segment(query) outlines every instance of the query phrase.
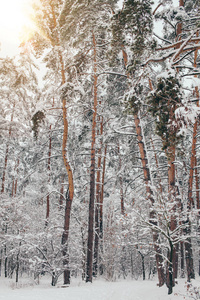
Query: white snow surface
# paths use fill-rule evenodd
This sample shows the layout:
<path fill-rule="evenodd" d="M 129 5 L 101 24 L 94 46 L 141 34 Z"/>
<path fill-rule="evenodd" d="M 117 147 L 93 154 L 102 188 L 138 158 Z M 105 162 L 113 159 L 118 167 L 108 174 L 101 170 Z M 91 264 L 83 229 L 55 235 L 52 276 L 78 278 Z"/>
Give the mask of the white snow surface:
<path fill-rule="evenodd" d="M 94 280 L 93 284 L 81 282 L 81 279 L 73 279 L 71 285 L 68 287 L 63 288 L 61 284 L 55 287 L 50 286 L 50 279 L 45 281 L 41 279 L 39 286 L 29 279 L 20 281 L 17 287 L 13 280 L 0 278 L 0 300 L 68 300 L 66 299 L 74 300 L 172 300 L 189 299 L 200 299 L 200 298 L 196 298 L 196 295 L 192 298 L 187 291 L 186 284 L 184 279 L 179 280 L 174 289 L 174 293 L 172 295 L 168 295 L 166 286 L 159 288 L 156 284 L 156 280 L 148 280 L 144 281 L 140 280 L 126 280 L 114 282 L 110 282 L 103 280 Z M 200 278 L 192 282 L 193 287 L 196 287 L 200 292 Z"/>

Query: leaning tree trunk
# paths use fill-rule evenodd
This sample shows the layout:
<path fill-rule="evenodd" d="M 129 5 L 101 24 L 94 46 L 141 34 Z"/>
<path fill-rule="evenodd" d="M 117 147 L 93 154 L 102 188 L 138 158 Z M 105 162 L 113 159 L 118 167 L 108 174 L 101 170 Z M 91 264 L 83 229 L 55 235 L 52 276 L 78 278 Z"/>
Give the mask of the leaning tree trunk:
<path fill-rule="evenodd" d="M 94 60 L 94 73 L 93 77 L 94 81 L 94 102 L 93 109 L 92 130 L 91 152 L 90 180 L 90 191 L 89 210 L 88 231 L 87 255 L 86 279 L 86 282 L 92 282 L 93 257 L 93 252 L 94 230 L 94 213 L 95 191 L 95 155 L 96 133 L 96 127 L 97 105 L 97 70 L 96 49 L 96 41 L 94 33 L 93 34 L 93 38 Z"/>
<path fill-rule="evenodd" d="M 135 124 L 138 143 L 139 150 L 143 169 L 143 174 L 146 188 L 146 192 L 148 200 L 150 200 L 150 202 L 152 206 L 154 205 L 154 201 L 153 192 L 150 186 L 151 184 L 151 179 L 149 166 L 145 148 L 142 129 L 141 128 L 140 119 L 138 113 L 134 113 L 134 122 Z M 159 245 L 159 235 L 156 230 L 152 230 L 153 242 L 154 248 L 156 255 L 156 264 L 158 275 L 159 285 L 160 287 L 164 285 L 165 281 L 165 274 L 163 266 L 163 262 L 162 251 Z M 151 209 L 150 216 L 150 222 L 152 225 L 152 229 L 154 225 L 157 226 L 156 215 L 155 211 Z M 126 68 L 128 60 L 127 53 L 122 49 L 123 58 L 125 66 Z M 127 76 L 129 77 L 129 73 Z"/>
<path fill-rule="evenodd" d="M 143 170 L 144 179 L 146 187 L 146 191 L 148 199 L 153 206 L 154 202 L 153 192 L 150 186 L 151 182 L 150 173 L 145 147 L 143 140 L 143 136 L 142 129 L 141 129 L 139 116 L 136 114 L 134 114 L 134 118 L 137 136 L 138 143 Z M 156 263 L 158 275 L 159 285 L 160 286 L 164 285 L 165 281 L 165 275 L 163 265 L 162 251 L 159 245 L 159 237 L 158 233 L 154 230 L 152 230 L 153 238 L 154 249 L 156 254 Z M 150 215 L 150 220 L 151 224 L 157 226 L 156 215 L 154 210 L 151 210 Z"/>

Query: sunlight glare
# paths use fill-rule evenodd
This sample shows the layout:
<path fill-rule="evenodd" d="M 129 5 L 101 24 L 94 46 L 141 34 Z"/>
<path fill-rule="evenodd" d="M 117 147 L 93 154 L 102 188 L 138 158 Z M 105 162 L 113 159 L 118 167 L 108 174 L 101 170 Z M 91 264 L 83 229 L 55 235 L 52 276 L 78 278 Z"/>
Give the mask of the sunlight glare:
<path fill-rule="evenodd" d="M 20 45 L 20 43 L 25 42 L 28 37 L 27 35 L 30 35 L 34 30 L 34 26 L 29 17 L 31 8 L 31 0 L 0 0 L 0 35 L 1 39 L 6 40 L 11 43 Z"/>

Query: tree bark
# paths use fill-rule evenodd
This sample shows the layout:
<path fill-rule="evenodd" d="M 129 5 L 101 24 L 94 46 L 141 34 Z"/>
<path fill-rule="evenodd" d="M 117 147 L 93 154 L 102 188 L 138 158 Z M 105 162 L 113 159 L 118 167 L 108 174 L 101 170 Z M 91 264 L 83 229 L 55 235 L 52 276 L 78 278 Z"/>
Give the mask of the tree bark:
<path fill-rule="evenodd" d="M 62 209 L 64 200 L 65 200 L 65 197 L 63 196 L 64 194 L 64 176 L 63 174 L 60 181 L 61 185 L 60 190 L 59 205 L 59 209 Z"/>
<path fill-rule="evenodd" d="M 93 109 L 92 130 L 91 151 L 91 156 L 90 177 L 90 191 L 89 210 L 88 231 L 87 255 L 86 281 L 87 282 L 92 282 L 93 257 L 93 252 L 94 230 L 94 212 L 95 190 L 95 155 L 96 133 L 96 127 L 97 105 L 97 70 L 96 49 L 96 41 L 94 33 L 93 34 L 93 38 L 94 60 L 94 77 L 93 75 L 94 83 L 94 102 Z"/>
<path fill-rule="evenodd" d="M 104 191 L 105 174 L 106 166 L 106 160 L 107 148 L 107 144 L 105 145 L 104 156 L 103 163 L 102 178 L 101 185 L 100 202 L 100 208 L 99 225 L 99 233 L 100 247 L 100 251 L 102 255 L 103 253 L 103 209 Z M 100 275 L 103 275 L 103 268 L 104 270 L 102 259 L 99 265 L 99 271 Z"/>
<path fill-rule="evenodd" d="M 154 203 L 153 192 L 150 186 L 151 184 L 150 172 L 145 147 L 143 140 L 143 136 L 140 124 L 140 120 L 138 114 L 134 113 L 134 122 L 135 124 L 138 143 L 139 150 L 143 169 L 143 172 L 146 189 L 147 197 L 148 201 L 149 199 L 151 204 L 153 207 Z M 157 232 L 153 230 L 152 231 L 154 249 L 156 254 L 156 264 L 158 275 L 159 285 L 160 287 L 164 285 L 165 281 L 165 274 L 163 266 L 163 262 L 162 253 L 161 249 L 159 245 L 159 236 Z M 157 226 L 157 224 L 156 215 L 154 210 L 151 210 L 150 215 L 150 223 L 153 225 Z M 126 67 L 128 59 L 127 54 L 122 48 L 122 52 L 125 65 Z M 129 73 L 127 76 L 129 77 Z M 151 80 L 149 83 L 151 84 Z"/>
<path fill-rule="evenodd" d="M 16 175 L 13 176 L 12 189 L 12 197 L 16 196 L 17 190 L 17 182 L 18 182 L 16 174 L 17 176 L 18 174 L 19 160 L 18 158 L 16 162 L 15 161 L 15 166 L 14 170 Z"/>
<path fill-rule="evenodd" d="M 123 185 L 123 180 L 122 176 L 123 175 L 119 174 L 120 190 L 120 198 L 121 210 L 121 214 L 124 215 L 125 211 L 124 204 L 124 200 Z M 118 148 L 119 164 L 119 172 L 121 173 L 122 161 L 121 162 L 120 148 L 118 144 Z"/>
<path fill-rule="evenodd" d="M 185 268 L 184 253 L 184 242 L 180 242 L 180 249 L 181 263 L 181 278 L 185 278 Z"/>
<path fill-rule="evenodd" d="M 197 128 L 197 121 L 196 121 L 193 128 L 193 134 L 192 149 L 191 153 L 190 170 L 189 174 L 188 191 L 187 215 L 187 219 L 185 223 L 185 226 L 184 233 L 187 237 L 185 244 L 185 257 L 186 261 L 187 279 L 190 283 L 190 280 L 195 278 L 195 275 L 193 263 L 193 258 L 192 243 L 190 235 L 191 235 L 191 225 L 189 217 L 189 213 L 194 206 L 194 202 L 192 192 L 193 187 L 194 171 L 196 156 Z"/>
<path fill-rule="evenodd" d="M 198 120 L 196 120 L 193 127 L 192 150 L 191 148 L 190 170 L 189 174 L 188 191 L 188 202 L 187 207 L 188 211 L 187 214 L 186 227 L 184 231 L 184 232 L 187 237 L 185 244 L 185 257 L 186 261 L 187 279 L 190 283 L 190 280 L 195 278 L 195 273 L 194 271 L 193 260 L 192 241 L 190 236 L 191 234 L 191 223 L 189 217 L 189 213 L 191 209 L 195 207 L 195 205 L 193 197 L 193 191 L 194 173 L 195 171 L 196 191 L 196 201 L 197 207 L 198 209 L 199 197 L 199 188 L 198 177 L 197 168 L 195 168 L 197 164 L 196 152 L 197 136 L 198 124 Z M 194 54 L 194 68 L 196 68 L 197 64 L 198 50 L 196 50 Z M 197 97 L 198 100 L 199 98 L 199 91 L 197 85 L 195 88 L 195 93 Z M 197 102 L 197 106 L 199 107 L 199 99 Z M 197 31 L 197 35 L 198 37 L 198 33 Z M 197 75 L 194 76 L 197 77 Z"/>
<path fill-rule="evenodd" d="M 64 284 L 70 284 L 69 256 L 68 251 L 68 243 L 69 231 L 70 221 L 71 207 L 73 199 L 74 193 L 74 187 L 73 174 L 71 166 L 68 159 L 67 152 L 68 130 L 67 106 L 66 97 L 63 97 L 62 101 L 63 123 L 64 127 L 63 131 L 62 150 L 62 155 L 65 167 L 67 172 L 68 178 L 68 189 L 66 195 L 66 201 L 64 221 L 64 228 L 61 241 L 63 248 L 63 252 L 62 250 L 63 255 L 64 277 Z M 66 83 L 65 73 L 65 69 L 63 57 L 60 49 L 58 49 L 58 53 L 60 66 L 60 69 L 62 81 L 61 80 L 62 85 Z M 56 30 L 57 26 L 57 22 L 56 20 L 53 2 L 50 2 L 52 16 L 53 18 L 53 29 Z M 55 45 L 53 42 L 52 47 L 58 46 L 59 48 L 60 44 L 58 33 L 56 36 Z"/>
<path fill-rule="evenodd" d="M 101 191 L 100 187 L 101 183 L 100 184 L 101 171 L 102 151 L 103 141 L 102 143 L 103 129 L 103 117 L 98 116 L 99 121 L 101 117 L 100 128 L 100 132 L 101 140 L 100 146 L 98 152 L 97 172 L 96 187 L 96 198 L 95 217 L 95 233 L 94 252 L 94 257 L 93 272 L 94 276 L 97 276 L 98 271 L 99 255 L 99 246 L 100 222 L 100 209 L 101 203 L 100 204 L 101 195 Z M 102 102 L 98 103 L 101 104 L 101 103 Z"/>
<path fill-rule="evenodd" d="M 4 193 L 5 187 L 6 172 L 7 168 L 8 159 L 9 147 L 9 143 L 7 143 L 6 148 L 5 156 L 4 165 L 2 178 L 1 193 Z M 11 116 L 11 120 L 9 121 L 13 122 L 13 119 L 15 107 L 15 103 L 14 101 L 12 114 Z M 9 138 L 10 140 L 12 129 L 11 131 L 11 127 L 10 125 L 9 132 Z"/>
<path fill-rule="evenodd" d="M 51 165 L 51 149 L 52 145 L 50 144 L 52 143 L 51 136 L 49 138 L 49 143 L 48 160 L 48 164 L 47 168 L 48 176 L 48 183 L 50 183 L 50 179 Z M 49 222 L 50 208 L 50 197 L 49 192 L 46 199 L 46 214 L 45 227 L 47 227 Z M 51 133 L 51 124 L 50 126 L 50 135 Z"/>
<path fill-rule="evenodd" d="M 146 190 L 148 201 L 149 199 L 152 206 L 154 205 L 154 203 L 153 192 L 150 186 L 151 184 L 150 172 L 148 164 L 148 161 L 143 140 L 143 136 L 140 124 L 140 120 L 137 114 L 134 114 L 134 119 L 136 130 L 138 143 L 143 170 L 145 184 L 146 186 Z M 153 230 L 152 229 L 153 239 L 154 248 L 156 255 L 156 263 L 158 275 L 159 285 L 160 286 L 164 285 L 165 281 L 165 275 L 163 265 L 162 251 L 159 245 L 159 236 L 157 232 Z M 154 210 L 151 210 L 150 215 L 150 220 L 151 224 L 157 226 L 157 224 L 156 215 Z"/>

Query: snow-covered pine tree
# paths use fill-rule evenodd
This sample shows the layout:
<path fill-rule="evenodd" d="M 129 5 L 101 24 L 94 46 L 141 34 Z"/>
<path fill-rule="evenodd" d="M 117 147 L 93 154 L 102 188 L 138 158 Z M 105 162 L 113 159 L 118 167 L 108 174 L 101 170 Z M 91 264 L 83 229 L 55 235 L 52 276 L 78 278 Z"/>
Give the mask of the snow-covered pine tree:
<path fill-rule="evenodd" d="M 49 52 L 44 59 L 47 67 L 55 77 L 58 76 L 58 86 L 66 84 L 66 77 L 65 62 L 62 51 L 62 46 L 60 36 L 61 29 L 58 22 L 63 5 L 63 0 L 53 1 L 41 1 L 34 5 L 34 19 L 37 25 L 38 31 L 32 39 L 31 42 L 33 48 L 35 52 L 36 56 L 42 55 L 45 50 L 49 50 Z M 70 219 L 71 207 L 74 194 L 74 190 L 73 173 L 71 165 L 69 161 L 68 154 L 67 144 L 68 138 L 68 124 L 67 101 L 66 97 L 62 96 L 63 125 L 64 125 L 62 142 L 62 152 L 63 160 L 66 170 L 68 178 L 68 189 L 66 193 L 66 201 L 64 222 L 64 226 L 62 238 L 63 255 L 64 275 L 64 284 L 70 283 L 69 259 L 68 250 L 68 242 Z"/>
<path fill-rule="evenodd" d="M 96 181 L 95 179 L 96 175 L 96 149 L 97 113 L 98 115 L 97 108 L 98 104 L 101 104 L 100 100 L 100 94 L 97 88 L 98 84 L 98 71 L 99 59 L 98 55 L 100 50 L 97 48 L 100 47 L 105 48 L 107 41 L 107 35 L 106 31 L 108 29 L 112 12 L 117 1 L 78 1 L 75 3 L 71 1 L 65 1 L 62 13 L 60 19 L 60 23 L 62 27 L 62 39 L 71 45 L 76 47 L 78 53 L 77 53 L 74 64 L 77 69 L 81 67 L 83 73 L 91 72 L 92 86 L 90 87 L 93 91 L 93 107 L 91 107 L 92 111 L 91 146 L 91 151 L 90 158 L 91 156 L 90 169 L 90 193 L 89 210 L 88 231 L 86 281 L 92 282 L 93 264 L 93 254 L 94 232 L 94 222 L 95 198 L 99 201 L 100 190 L 97 185 L 97 191 L 99 195 L 96 195 L 95 187 Z M 95 256 L 96 262 L 98 255 L 96 251 Z M 99 173 L 97 173 L 98 179 L 99 181 Z M 94 248 L 97 252 L 98 247 Z M 99 243 L 96 239 L 96 245 Z"/>
<path fill-rule="evenodd" d="M 157 227 L 156 213 L 153 208 L 155 201 L 152 188 L 151 189 L 152 183 L 148 159 L 143 138 L 143 133 L 140 122 L 140 97 L 144 96 L 143 85 L 139 84 L 141 79 L 146 78 L 141 67 L 141 61 L 148 55 L 149 51 L 153 50 L 156 44 L 152 38 L 152 30 L 153 24 L 151 8 L 152 2 L 150 1 L 131 1 L 125 1 L 122 8 L 113 18 L 113 41 L 112 41 L 114 56 L 120 52 L 122 52 L 124 64 L 128 80 L 128 88 L 127 97 L 132 114 L 133 113 L 140 155 L 142 163 L 144 180 L 145 181 L 147 197 L 152 206 L 150 214 L 150 222 Z M 156 259 L 159 282 L 160 287 L 164 284 L 165 280 L 161 250 L 158 242 L 159 236 L 152 226 L 154 248 L 156 253 Z"/>

